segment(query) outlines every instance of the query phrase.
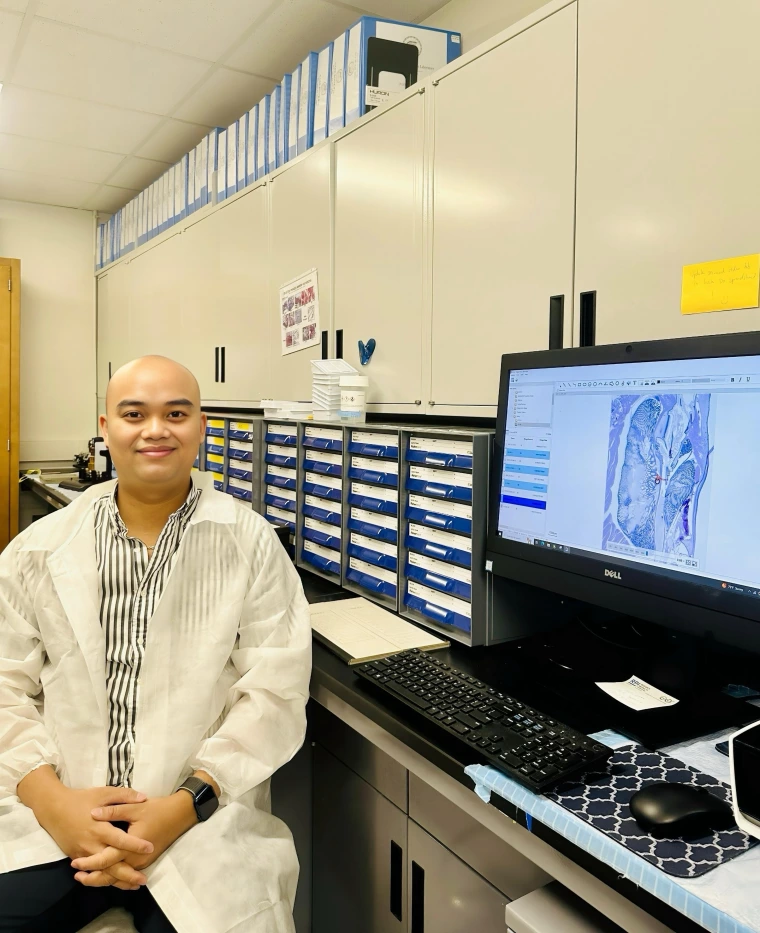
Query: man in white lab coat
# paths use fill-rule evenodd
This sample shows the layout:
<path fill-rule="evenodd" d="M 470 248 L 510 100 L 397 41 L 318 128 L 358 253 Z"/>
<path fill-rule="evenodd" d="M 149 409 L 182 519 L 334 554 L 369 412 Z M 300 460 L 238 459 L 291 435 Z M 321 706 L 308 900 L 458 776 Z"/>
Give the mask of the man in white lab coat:
<path fill-rule="evenodd" d="M 131 911 L 140 933 L 290 933 L 298 865 L 288 828 L 270 814 L 269 779 L 303 744 L 311 657 L 309 613 L 298 576 L 269 525 L 248 507 L 221 493 L 191 468 L 206 429 L 196 380 L 184 367 L 160 357 L 148 357 L 125 366 L 111 379 L 102 429 L 119 478 L 86 491 L 76 502 L 24 530 L 0 556 L 0 931 L 73 931 L 116 903 Z"/>

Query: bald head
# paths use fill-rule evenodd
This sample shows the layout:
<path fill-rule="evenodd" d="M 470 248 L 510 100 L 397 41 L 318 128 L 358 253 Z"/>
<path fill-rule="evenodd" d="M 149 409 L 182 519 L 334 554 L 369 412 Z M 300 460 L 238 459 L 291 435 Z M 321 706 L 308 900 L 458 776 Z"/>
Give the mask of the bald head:
<path fill-rule="evenodd" d="M 106 415 L 100 417 L 100 431 L 108 447 L 119 478 L 119 488 L 129 489 L 133 495 L 145 498 L 171 498 L 184 488 L 186 492 L 191 470 L 205 432 L 206 417 L 201 411 L 200 391 L 196 377 L 184 366 L 163 356 L 146 356 L 123 365 L 110 379 L 106 397 Z"/>
<path fill-rule="evenodd" d="M 110 414 L 114 406 L 118 408 L 124 401 L 135 401 L 137 397 L 136 387 L 159 382 L 168 385 L 176 386 L 180 394 L 165 401 L 171 401 L 182 398 L 200 409 L 200 391 L 198 383 L 192 372 L 180 363 L 160 355 L 149 355 L 134 360 L 120 367 L 113 375 L 108 384 L 106 395 L 106 410 Z"/>

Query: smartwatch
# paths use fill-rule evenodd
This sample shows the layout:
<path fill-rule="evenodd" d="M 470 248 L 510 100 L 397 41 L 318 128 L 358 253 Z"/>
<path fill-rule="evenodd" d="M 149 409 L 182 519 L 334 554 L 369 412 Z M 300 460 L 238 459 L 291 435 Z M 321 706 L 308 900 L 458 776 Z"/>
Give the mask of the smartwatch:
<path fill-rule="evenodd" d="M 219 802 L 212 786 L 199 778 L 190 776 L 186 779 L 178 789 L 186 791 L 193 797 L 194 808 L 199 822 L 204 822 L 218 809 Z"/>

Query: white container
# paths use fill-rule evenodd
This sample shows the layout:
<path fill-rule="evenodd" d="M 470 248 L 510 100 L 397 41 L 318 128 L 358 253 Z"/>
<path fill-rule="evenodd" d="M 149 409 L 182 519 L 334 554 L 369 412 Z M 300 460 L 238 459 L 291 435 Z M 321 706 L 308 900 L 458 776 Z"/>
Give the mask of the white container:
<path fill-rule="evenodd" d="M 340 376 L 340 416 L 342 421 L 364 421 L 366 410 L 366 396 L 370 378 L 357 374 Z"/>

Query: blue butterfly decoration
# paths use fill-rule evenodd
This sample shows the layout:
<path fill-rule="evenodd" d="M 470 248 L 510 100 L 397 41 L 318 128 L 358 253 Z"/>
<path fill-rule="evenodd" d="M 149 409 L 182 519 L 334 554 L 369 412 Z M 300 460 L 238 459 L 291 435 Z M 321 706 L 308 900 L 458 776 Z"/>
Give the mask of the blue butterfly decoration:
<path fill-rule="evenodd" d="M 376 342 L 374 338 L 370 338 L 366 344 L 361 340 L 358 341 L 359 356 L 361 365 L 365 366 L 368 365 L 376 348 Z"/>

